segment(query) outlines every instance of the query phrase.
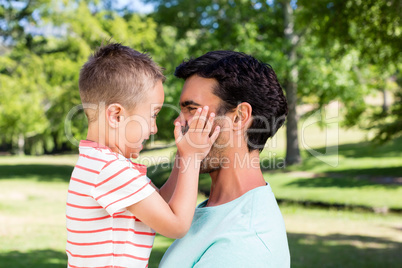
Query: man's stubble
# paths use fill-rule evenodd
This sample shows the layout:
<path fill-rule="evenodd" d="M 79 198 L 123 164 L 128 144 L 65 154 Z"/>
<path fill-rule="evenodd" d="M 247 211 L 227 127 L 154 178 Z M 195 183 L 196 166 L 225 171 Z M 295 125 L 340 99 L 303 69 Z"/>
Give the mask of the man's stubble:
<path fill-rule="evenodd" d="M 224 136 L 221 132 L 215 142 L 212 146 L 210 151 L 206 157 L 202 160 L 200 167 L 200 174 L 210 173 L 214 171 L 218 170 L 222 168 L 222 159 L 224 159 L 225 155 L 225 144 L 227 144 L 227 140 L 226 142 Z M 217 122 L 216 121 L 216 126 L 220 126 L 222 130 L 222 125 Z"/>

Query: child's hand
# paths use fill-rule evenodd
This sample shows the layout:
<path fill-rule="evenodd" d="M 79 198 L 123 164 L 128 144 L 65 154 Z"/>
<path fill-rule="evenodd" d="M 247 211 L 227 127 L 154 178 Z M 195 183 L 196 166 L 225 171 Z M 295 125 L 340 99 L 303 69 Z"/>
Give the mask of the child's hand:
<path fill-rule="evenodd" d="M 209 135 L 212 129 L 215 114 L 212 112 L 207 120 L 208 106 L 203 107 L 205 108 L 198 108 L 193 118 L 189 122 L 189 127 L 188 131 L 184 134 L 182 133 L 181 126 L 180 122 L 176 122 L 174 132 L 176 142 L 180 156 L 185 157 L 189 157 L 196 156 L 198 160 L 202 160 L 207 155 L 211 148 L 213 144 L 216 140 L 219 134 L 220 128 L 219 126 L 216 127 L 212 135 L 210 137 Z"/>

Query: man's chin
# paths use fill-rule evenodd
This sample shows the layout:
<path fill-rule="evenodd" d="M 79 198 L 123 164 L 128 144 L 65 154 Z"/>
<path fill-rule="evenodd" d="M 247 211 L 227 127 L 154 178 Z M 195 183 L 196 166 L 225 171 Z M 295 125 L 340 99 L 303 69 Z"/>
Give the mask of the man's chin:
<path fill-rule="evenodd" d="M 206 166 L 204 167 L 201 165 L 199 174 L 208 174 L 218 170 L 222 168 L 219 166 L 212 167 L 210 166 Z"/>
<path fill-rule="evenodd" d="M 210 151 L 210 153 L 201 161 L 200 168 L 200 174 L 212 173 L 213 172 L 221 169 L 222 168 L 221 163 L 222 154 L 220 152 L 214 151 Z"/>

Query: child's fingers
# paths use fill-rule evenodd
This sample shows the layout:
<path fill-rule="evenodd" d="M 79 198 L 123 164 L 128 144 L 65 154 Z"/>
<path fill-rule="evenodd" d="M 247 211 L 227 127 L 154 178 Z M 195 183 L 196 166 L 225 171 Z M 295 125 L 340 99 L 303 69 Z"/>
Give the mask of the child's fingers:
<path fill-rule="evenodd" d="M 190 119 L 188 123 L 189 127 L 189 128 L 194 129 L 197 127 L 198 121 L 199 118 L 202 111 L 202 108 L 198 108 L 196 112 L 192 118 Z"/>
<path fill-rule="evenodd" d="M 215 113 L 212 113 L 210 114 L 205 126 L 204 131 L 209 134 L 211 132 L 215 116 Z"/>
<path fill-rule="evenodd" d="M 210 138 L 210 144 L 212 145 L 216 140 L 219 135 L 220 131 L 220 126 L 216 126 L 213 133 Z"/>
<path fill-rule="evenodd" d="M 197 129 L 203 130 L 205 126 L 207 120 L 207 116 L 209 108 L 208 106 L 204 106 L 200 115 L 198 119 L 197 126 L 196 124 Z"/>

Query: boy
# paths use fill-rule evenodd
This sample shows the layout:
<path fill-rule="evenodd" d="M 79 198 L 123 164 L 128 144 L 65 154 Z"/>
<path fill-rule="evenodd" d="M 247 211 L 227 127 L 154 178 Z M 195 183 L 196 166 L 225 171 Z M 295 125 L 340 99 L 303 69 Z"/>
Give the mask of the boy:
<path fill-rule="evenodd" d="M 68 267 L 146 267 L 154 239 L 155 231 L 167 237 L 178 238 L 183 237 L 190 227 L 196 203 L 199 170 L 201 161 L 208 153 L 219 132 L 218 126 L 211 134 L 214 113 L 207 120 L 208 107 L 198 109 L 194 118 L 189 124 L 189 131 L 182 135 L 180 122 L 175 124 L 175 136 L 179 156 L 177 160 L 179 168 L 174 169 L 169 179 L 159 192 L 146 175 L 146 167 L 130 161 L 130 157 L 137 158 L 144 141 L 157 132 L 156 117 L 163 104 L 164 96 L 162 83 L 164 78 L 160 69 L 148 56 L 116 43 L 111 43 L 98 49 L 83 66 L 80 73 L 79 84 L 80 95 L 88 121 L 88 130 L 87 139 L 80 142 L 80 155 L 71 177 L 68 193 L 66 214 L 68 235 L 66 251 L 68 256 Z"/>

